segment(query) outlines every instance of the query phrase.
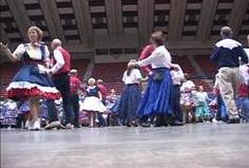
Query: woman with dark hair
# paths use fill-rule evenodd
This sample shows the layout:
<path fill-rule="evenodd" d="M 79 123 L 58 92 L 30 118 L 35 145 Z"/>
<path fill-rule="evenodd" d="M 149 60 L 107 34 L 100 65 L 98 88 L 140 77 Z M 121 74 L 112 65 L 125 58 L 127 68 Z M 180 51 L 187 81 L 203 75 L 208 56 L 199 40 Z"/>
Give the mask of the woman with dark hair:
<path fill-rule="evenodd" d="M 121 97 L 120 104 L 120 109 L 119 111 L 120 117 L 123 123 L 124 124 L 129 127 L 132 126 L 137 126 L 136 119 L 136 111 L 141 98 L 141 90 L 139 85 L 142 78 L 142 76 L 139 69 L 137 68 L 136 67 L 136 60 L 130 60 L 130 61 L 127 66 L 127 70 L 124 72 L 123 77 L 122 79 L 125 84 L 125 87 Z"/>
<path fill-rule="evenodd" d="M 149 57 L 143 60 L 137 62 L 137 66 L 138 65 L 142 67 L 144 66 L 151 65 L 152 69 L 152 73 L 148 83 L 148 86 L 138 108 L 137 113 L 141 118 L 145 116 L 156 116 L 157 121 L 155 126 L 160 126 L 167 125 L 167 121 L 166 123 L 164 119 L 168 119 L 169 116 L 172 115 L 172 104 L 171 100 L 173 84 L 170 72 L 170 68 L 174 65 L 171 64 L 171 56 L 170 54 L 164 45 L 165 41 L 165 34 L 161 31 L 157 31 L 152 34 L 151 39 L 152 43 L 155 47 L 155 49 Z"/>
<path fill-rule="evenodd" d="M 150 42 L 144 45 L 141 49 L 139 53 L 139 60 L 142 60 L 148 58 L 152 53 L 155 49 L 155 45 L 153 43 L 151 38 L 150 41 Z M 151 65 L 147 65 L 149 66 L 145 66 L 141 67 L 141 68 L 144 74 L 145 73 L 147 75 L 151 75 L 152 73 Z M 164 30 L 160 30 L 157 28 L 156 27 L 153 31 L 153 32 L 157 32 L 158 31 L 162 33 L 164 37 L 165 36 L 167 35 L 167 32 Z"/>

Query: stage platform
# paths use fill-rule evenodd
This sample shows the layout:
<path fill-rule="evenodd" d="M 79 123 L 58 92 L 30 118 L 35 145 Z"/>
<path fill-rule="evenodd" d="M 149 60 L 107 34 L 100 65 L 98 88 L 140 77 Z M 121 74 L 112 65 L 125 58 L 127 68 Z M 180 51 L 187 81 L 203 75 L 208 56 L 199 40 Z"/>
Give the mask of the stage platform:
<path fill-rule="evenodd" d="M 8 129 L 1 129 L 1 168 L 249 168 L 249 124 L 236 124 L 232 125 L 204 123 L 206 124 L 193 124 L 180 127 L 140 128 L 113 127 L 105 128 L 84 128 L 69 130 L 60 130 L 40 131 L 34 132 L 22 130 Z"/>

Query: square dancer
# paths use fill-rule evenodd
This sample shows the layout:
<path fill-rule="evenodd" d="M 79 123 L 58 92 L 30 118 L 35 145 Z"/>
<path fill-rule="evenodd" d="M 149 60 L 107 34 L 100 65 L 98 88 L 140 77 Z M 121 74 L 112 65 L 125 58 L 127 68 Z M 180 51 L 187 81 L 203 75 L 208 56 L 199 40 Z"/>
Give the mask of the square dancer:
<path fill-rule="evenodd" d="M 222 40 L 221 40 L 215 44 L 215 49 L 211 57 L 210 57 L 212 61 L 218 65 L 218 69 L 220 76 L 219 89 L 220 87 L 220 93 L 223 99 L 228 111 L 229 116 L 229 120 L 228 123 L 239 123 L 240 119 L 238 114 L 238 110 L 236 106 L 235 101 L 236 94 L 238 90 L 240 81 L 239 76 L 239 70 L 240 60 L 245 63 L 248 63 L 248 59 L 246 54 L 242 47 L 241 43 L 233 39 L 232 38 L 232 30 L 230 27 L 226 26 L 221 28 L 221 34 Z"/>

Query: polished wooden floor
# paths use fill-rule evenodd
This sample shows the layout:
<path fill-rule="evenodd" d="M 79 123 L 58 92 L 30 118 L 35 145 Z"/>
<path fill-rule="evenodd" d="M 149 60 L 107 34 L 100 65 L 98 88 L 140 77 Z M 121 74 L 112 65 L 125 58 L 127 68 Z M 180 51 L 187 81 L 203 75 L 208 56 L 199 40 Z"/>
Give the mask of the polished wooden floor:
<path fill-rule="evenodd" d="M 233 125 L 221 124 L 194 124 L 181 127 L 142 128 L 111 127 L 109 128 L 84 128 L 69 130 L 57 130 L 33 132 L 13 129 L 12 130 L 4 129 L 1 130 L 1 168 L 158 168 L 249 168 L 249 124 L 237 124 Z"/>

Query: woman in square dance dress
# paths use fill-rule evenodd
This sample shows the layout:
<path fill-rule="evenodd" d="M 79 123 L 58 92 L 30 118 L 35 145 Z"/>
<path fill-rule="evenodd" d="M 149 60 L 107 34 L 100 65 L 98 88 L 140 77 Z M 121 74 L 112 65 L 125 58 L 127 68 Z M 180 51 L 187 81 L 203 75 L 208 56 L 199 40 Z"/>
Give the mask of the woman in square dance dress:
<path fill-rule="evenodd" d="M 40 128 L 39 110 L 40 98 L 51 99 L 59 99 L 60 95 L 59 91 L 55 87 L 47 73 L 48 69 L 43 66 L 45 63 L 49 61 L 49 51 L 47 46 L 42 42 L 41 42 L 43 34 L 40 28 L 35 26 L 31 26 L 28 30 L 28 36 L 31 43 L 20 44 L 13 53 L 8 49 L 7 45 L 0 43 L 0 49 L 14 62 L 20 61 L 23 65 L 19 71 L 14 77 L 12 81 L 7 88 L 8 97 L 15 100 L 26 99 L 30 100 L 30 104 L 31 118 L 27 121 L 28 128 L 32 130 L 39 130 Z"/>
<path fill-rule="evenodd" d="M 121 97 L 120 104 L 120 116 L 122 119 L 123 124 L 129 127 L 132 126 L 137 126 L 136 119 L 136 111 L 138 106 L 140 102 L 141 96 L 140 82 L 142 78 L 142 76 L 139 69 L 136 68 L 136 60 L 130 60 L 130 61 L 127 66 L 127 70 L 124 72 L 122 80 L 125 84 L 125 87 Z"/>
<path fill-rule="evenodd" d="M 155 47 L 155 49 L 149 57 L 137 62 L 137 66 L 138 65 L 142 67 L 147 65 L 151 65 L 152 69 L 152 74 L 150 80 L 149 78 L 148 86 L 138 108 L 137 113 L 141 118 L 144 116 L 156 116 L 156 126 L 160 126 L 167 125 L 167 122 L 165 122 L 169 116 L 171 116 L 173 112 L 171 99 L 173 86 L 172 79 L 170 72 L 170 68 L 172 67 L 171 60 L 171 56 L 169 52 L 164 45 L 165 39 L 165 34 L 161 31 L 157 31 L 152 34 L 151 39 L 152 43 Z"/>
<path fill-rule="evenodd" d="M 102 95 L 99 88 L 96 85 L 96 81 L 94 78 L 90 78 L 88 81 L 88 86 L 86 90 L 87 94 L 85 99 L 81 106 L 81 109 L 88 112 L 89 119 L 90 123 L 90 127 L 95 127 L 96 125 L 95 121 L 96 119 L 96 113 L 102 113 L 106 111 L 107 111 L 107 109 L 102 102 Z"/>

